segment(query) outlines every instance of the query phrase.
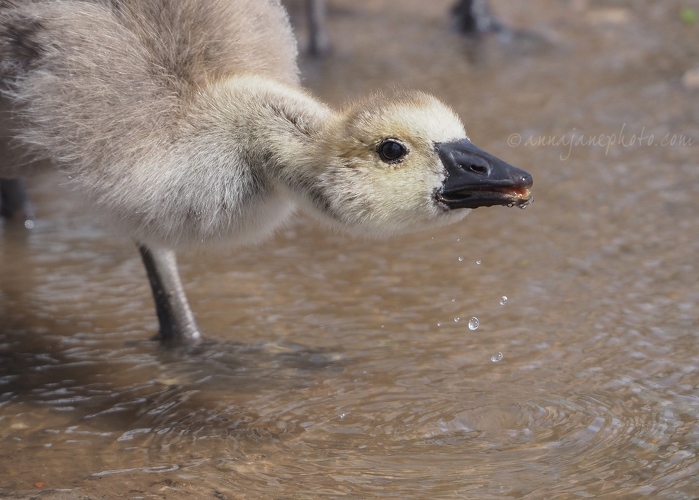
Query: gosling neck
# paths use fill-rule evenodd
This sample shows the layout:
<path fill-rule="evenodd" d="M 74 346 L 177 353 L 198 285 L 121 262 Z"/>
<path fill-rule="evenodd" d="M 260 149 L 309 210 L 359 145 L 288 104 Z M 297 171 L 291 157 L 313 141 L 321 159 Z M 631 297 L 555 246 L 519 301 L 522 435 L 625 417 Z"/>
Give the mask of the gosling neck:
<path fill-rule="evenodd" d="M 200 144 L 227 144 L 224 155 L 239 175 L 246 177 L 269 195 L 284 197 L 303 207 L 312 214 L 333 218 L 330 201 L 322 186 L 321 178 L 328 167 L 328 160 L 322 152 L 322 147 L 339 117 L 327 106 L 313 98 L 298 87 L 288 85 L 263 77 L 247 75 L 230 79 L 209 90 L 202 98 L 192 122 L 197 130 L 194 134 L 207 136 Z"/>
<path fill-rule="evenodd" d="M 225 132 L 232 141 L 242 159 L 247 160 L 253 169 L 263 168 L 265 174 L 292 189 L 299 178 L 316 173 L 323 166 L 314 164 L 312 152 L 334 120 L 335 114 L 329 107 L 313 98 L 301 89 L 266 78 L 252 75 L 246 75 L 229 79 L 212 93 L 212 104 L 217 111 L 213 116 L 220 123 L 224 124 Z"/>

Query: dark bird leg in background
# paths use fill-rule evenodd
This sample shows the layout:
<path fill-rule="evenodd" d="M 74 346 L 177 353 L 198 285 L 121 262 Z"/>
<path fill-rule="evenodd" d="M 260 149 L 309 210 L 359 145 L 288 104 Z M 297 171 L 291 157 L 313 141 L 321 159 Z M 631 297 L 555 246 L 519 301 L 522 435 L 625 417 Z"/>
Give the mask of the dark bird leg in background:
<path fill-rule="evenodd" d="M 24 183 L 18 179 L 0 179 L 0 216 L 7 218 L 12 218 L 19 213 L 23 214 L 25 226 L 29 227 L 26 222 L 34 219 L 34 215 L 29 201 Z"/>
<path fill-rule="evenodd" d="M 138 247 L 144 263 L 151 286 L 159 324 L 159 332 L 158 339 L 163 343 L 181 344 L 194 343 L 202 339 L 190 308 L 180 279 L 176 261 L 175 254 L 172 250 L 151 249 L 139 243 Z"/>
<path fill-rule="evenodd" d="M 488 0 L 459 0 L 456 5 L 452 8 L 452 12 L 456 19 L 458 29 L 464 34 L 475 35 L 490 33 L 508 33 L 508 28 L 493 16 Z M 307 0 L 307 12 L 309 32 L 309 53 L 313 56 L 320 56 L 326 54 L 329 49 L 329 39 L 326 29 L 326 0 Z"/>
<path fill-rule="evenodd" d="M 325 0 L 307 0 L 307 9 L 309 33 L 309 53 L 314 56 L 320 56 L 328 52 L 329 48 L 329 40 L 326 29 L 326 9 Z"/>
<path fill-rule="evenodd" d="M 505 26 L 494 18 L 487 0 L 461 0 L 453 7 L 452 12 L 456 18 L 458 29 L 466 34 L 476 35 L 491 32 L 501 32 L 506 31 Z"/>

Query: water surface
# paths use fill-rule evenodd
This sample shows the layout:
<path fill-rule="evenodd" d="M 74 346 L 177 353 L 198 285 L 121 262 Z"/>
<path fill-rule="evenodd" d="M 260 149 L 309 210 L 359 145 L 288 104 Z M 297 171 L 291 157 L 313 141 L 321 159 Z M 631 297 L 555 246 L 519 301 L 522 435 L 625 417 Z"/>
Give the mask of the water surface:
<path fill-rule="evenodd" d="M 0 493 L 10 498 L 107 498 L 111 497 L 190 498 L 394 497 L 399 498 L 694 498 L 699 490 L 699 268 L 699 163 L 699 94 L 682 87 L 682 73 L 699 65 L 699 26 L 682 22 L 679 9 L 696 1 L 564 1 L 492 2 L 501 18 L 516 30 L 510 39 L 491 37 L 474 44 L 450 30 L 447 0 L 330 0 L 331 55 L 323 61 L 303 61 L 304 84 L 333 106 L 375 89 L 396 86 L 429 90 L 450 104 L 463 118 L 474 143 L 534 174 L 536 202 L 524 211 L 502 208 L 479 209 L 457 226 L 385 241 L 366 241 L 324 231 L 303 217 L 257 248 L 180 256 L 186 288 L 207 342 L 193 350 L 165 350 L 149 340 L 157 326 L 146 278 L 135 247 L 106 227 L 52 176 L 34 180 L 31 188 L 39 219 L 31 232 L 5 223 L 0 248 Z M 479 319 L 477 330 L 468 329 L 471 316 Z"/>

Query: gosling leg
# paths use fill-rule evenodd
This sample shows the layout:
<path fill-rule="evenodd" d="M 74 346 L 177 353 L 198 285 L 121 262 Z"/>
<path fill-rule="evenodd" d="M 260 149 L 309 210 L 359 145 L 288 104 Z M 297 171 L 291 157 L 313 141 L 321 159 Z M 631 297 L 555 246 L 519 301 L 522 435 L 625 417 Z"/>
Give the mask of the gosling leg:
<path fill-rule="evenodd" d="M 487 0 L 459 0 L 457 4 L 453 7 L 452 11 L 456 18 L 458 27 L 463 33 L 475 35 L 490 32 L 500 32 L 505 30 L 505 26 L 494 18 Z"/>
<path fill-rule="evenodd" d="M 34 216 L 29 201 L 26 189 L 22 180 L 16 179 L 0 179 L 0 215 L 6 218 L 10 218 L 14 216 L 18 213 L 23 213 L 25 220 L 25 226 L 27 226 L 26 221 L 33 220 Z"/>
<path fill-rule="evenodd" d="M 157 338 L 163 343 L 195 343 L 201 339 L 195 320 L 190 308 L 180 279 L 176 261 L 175 254 L 172 250 L 152 249 L 139 243 L 138 247 L 146 269 L 152 291 L 159 323 L 159 334 Z"/>
<path fill-rule="evenodd" d="M 329 46 L 329 40 L 326 29 L 326 7 L 325 0 L 307 0 L 307 8 L 309 32 L 309 53 L 314 56 L 320 56 L 328 52 Z"/>

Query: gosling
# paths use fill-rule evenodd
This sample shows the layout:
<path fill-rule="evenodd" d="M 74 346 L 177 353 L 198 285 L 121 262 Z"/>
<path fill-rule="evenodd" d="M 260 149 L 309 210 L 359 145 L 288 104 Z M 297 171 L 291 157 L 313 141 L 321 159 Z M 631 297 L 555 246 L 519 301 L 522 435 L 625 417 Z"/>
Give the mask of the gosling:
<path fill-rule="evenodd" d="M 277 0 L 34 0 L 0 0 L 0 177 L 23 177 L 52 167 L 63 172 L 68 183 L 138 245 L 151 284 L 162 342 L 195 342 L 201 338 L 178 276 L 174 250 L 216 244 L 251 244 L 266 237 L 299 207 L 327 225 L 358 234 L 377 237 L 447 225 L 461 220 L 476 206 L 523 205 L 530 201 L 531 176 L 472 145 L 458 116 L 434 97 L 416 91 L 374 95 L 335 111 L 300 88 L 295 44 L 286 12 Z"/>

